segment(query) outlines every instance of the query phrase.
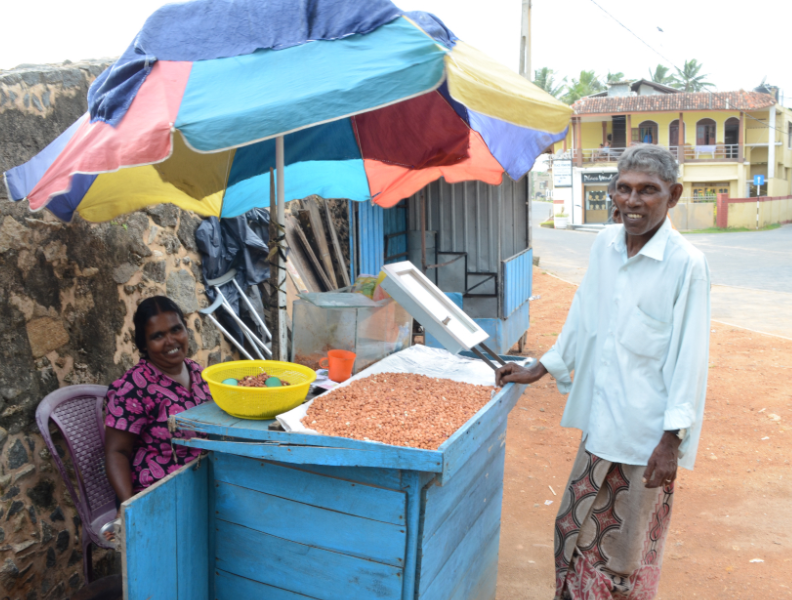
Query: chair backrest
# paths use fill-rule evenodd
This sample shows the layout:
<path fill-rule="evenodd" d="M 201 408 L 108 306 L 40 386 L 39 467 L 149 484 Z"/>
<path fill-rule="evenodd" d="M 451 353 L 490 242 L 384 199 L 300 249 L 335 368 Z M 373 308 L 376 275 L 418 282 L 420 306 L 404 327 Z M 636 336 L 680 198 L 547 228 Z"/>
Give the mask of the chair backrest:
<path fill-rule="evenodd" d="M 103 404 L 107 390 L 106 386 L 84 384 L 62 388 L 51 393 L 42 400 L 36 411 L 37 424 L 47 446 L 55 461 L 74 502 L 84 526 L 96 543 L 99 531 L 93 531 L 91 526 L 97 517 L 115 508 L 115 493 L 108 480 L 105 469 Z M 66 468 L 51 438 L 49 426 L 50 419 L 54 422 L 63 435 L 75 471 L 80 494 L 76 494 Z"/>

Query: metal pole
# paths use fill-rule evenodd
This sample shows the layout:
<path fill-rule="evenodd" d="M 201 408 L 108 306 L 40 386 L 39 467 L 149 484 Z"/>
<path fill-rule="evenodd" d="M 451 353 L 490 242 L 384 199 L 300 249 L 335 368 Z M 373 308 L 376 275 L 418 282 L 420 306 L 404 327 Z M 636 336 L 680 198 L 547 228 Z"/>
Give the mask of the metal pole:
<path fill-rule="evenodd" d="M 531 62 L 531 14 L 532 0 L 522 0 L 521 46 L 520 51 L 520 74 L 530 81 L 534 80 Z"/>
<path fill-rule="evenodd" d="M 273 347 L 273 358 L 277 360 L 288 361 L 287 342 L 287 303 L 285 286 L 286 280 L 285 258 L 277 256 L 277 285 L 276 298 L 278 310 L 276 330 L 274 334 L 277 338 L 277 352 Z M 285 169 L 284 146 L 284 137 L 279 135 L 276 139 L 277 200 L 276 217 L 281 237 L 285 229 L 285 184 L 284 173 Z M 273 338 L 273 346 L 275 346 L 275 338 Z"/>
<path fill-rule="evenodd" d="M 426 215 L 425 192 L 422 190 L 420 194 L 420 203 L 421 235 L 422 271 L 425 275 L 427 270 L 426 245 Z"/>

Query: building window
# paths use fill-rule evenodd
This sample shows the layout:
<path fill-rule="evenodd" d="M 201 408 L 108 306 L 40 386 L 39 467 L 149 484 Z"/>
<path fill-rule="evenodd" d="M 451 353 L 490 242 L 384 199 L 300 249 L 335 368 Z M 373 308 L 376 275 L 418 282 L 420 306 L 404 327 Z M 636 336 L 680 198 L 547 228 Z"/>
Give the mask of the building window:
<path fill-rule="evenodd" d="M 658 126 L 656 122 L 652 121 L 642 121 L 638 128 L 634 128 L 632 134 L 632 139 L 634 143 L 658 144 Z"/>
<path fill-rule="evenodd" d="M 714 120 L 707 118 L 698 120 L 696 130 L 696 145 L 700 146 L 703 145 L 716 145 L 716 124 Z"/>
<path fill-rule="evenodd" d="M 788 148 L 792 150 L 792 122 L 788 122 Z"/>
<path fill-rule="evenodd" d="M 719 182 L 717 183 L 699 183 L 693 184 L 693 190 L 692 188 L 694 202 L 715 202 L 718 194 L 724 194 L 728 195 L 730 192 L 730 187 L 728 182 Z"/>
<path fill-rule="evenodd" d="M 724 128 L 725 158 L 735 159 L 738 157 L 739 147 L 739 136 L 740 120 L 734 116 L 725 121 Z"/>
<path fill-rule="evenodd" d="M 677 119 L 670 123 L 669 128 L 669 146 L 674 147 L 679 146 L 679 120 Z M 685 134 L 686 132 L 686 126 L 685 128 Z M 684 141 L 684 134 L 683 139 Z"/>

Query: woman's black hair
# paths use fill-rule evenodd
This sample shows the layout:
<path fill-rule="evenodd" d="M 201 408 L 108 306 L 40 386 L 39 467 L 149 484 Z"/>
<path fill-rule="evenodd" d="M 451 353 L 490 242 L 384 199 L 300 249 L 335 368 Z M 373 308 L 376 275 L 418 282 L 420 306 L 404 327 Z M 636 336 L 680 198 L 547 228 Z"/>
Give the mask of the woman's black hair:
<path fill-rule="evenodd" d="M 150 318 L 163 313 L 172 312 L 176 313 L 179 317 L 182 323 L 186 327 L 185 319 L 182 311 L 176 303 L 170 299 L 164 296 L 155 296 L 143 300 L 139 305 L 133 317 L 134 330 L 134 340 L 139 353 L 143 356 L 147 355 L 145 329 Z"/>

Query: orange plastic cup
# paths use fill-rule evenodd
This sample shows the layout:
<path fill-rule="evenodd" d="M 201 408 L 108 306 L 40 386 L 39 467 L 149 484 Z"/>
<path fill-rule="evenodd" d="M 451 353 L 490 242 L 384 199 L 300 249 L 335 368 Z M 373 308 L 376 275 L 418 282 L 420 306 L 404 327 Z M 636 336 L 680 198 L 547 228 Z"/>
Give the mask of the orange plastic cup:
<path fill-rule="evenodd" d="M 329 372 L 328 376 L 330 380 L 338 383 L 342 383 L 351 377 L 354 364 L 356 358 L 356 354 L 352 352 L 343 350 L 330 350 L 327 357 L 320 358 L 319 364 L 323 368 L 329 368 Z"/>

